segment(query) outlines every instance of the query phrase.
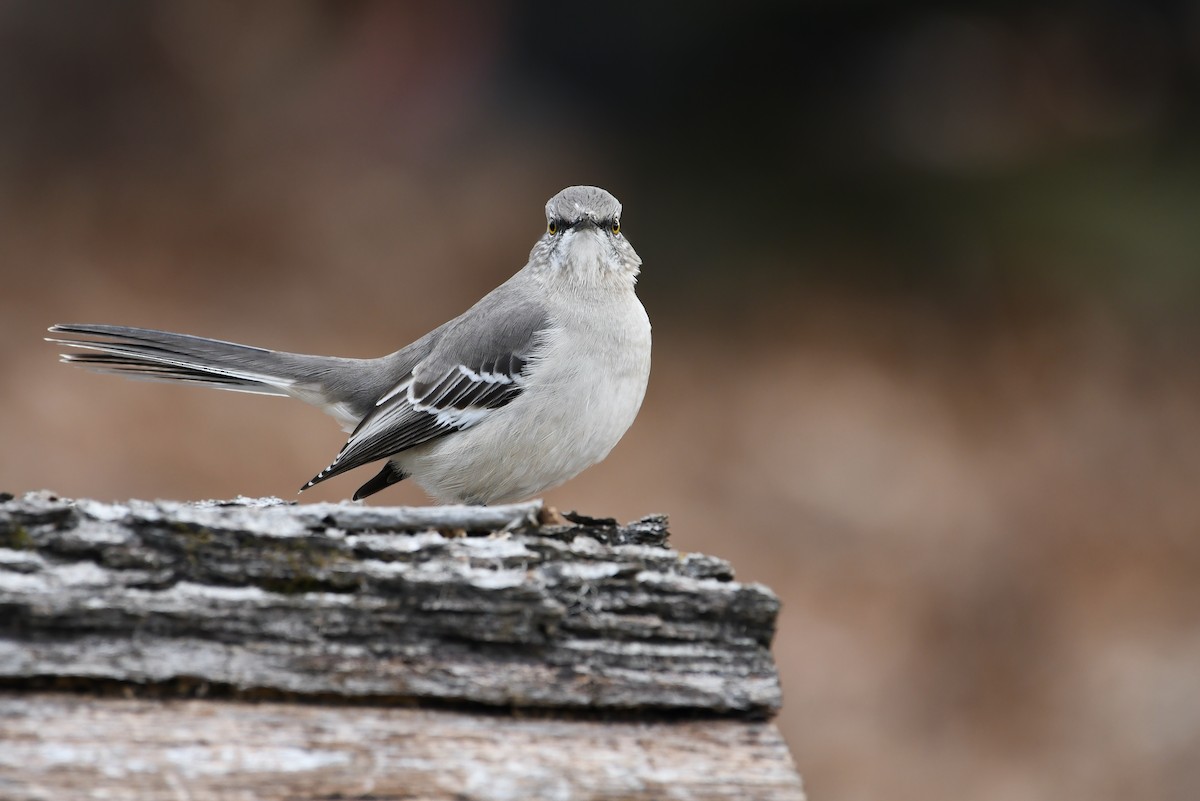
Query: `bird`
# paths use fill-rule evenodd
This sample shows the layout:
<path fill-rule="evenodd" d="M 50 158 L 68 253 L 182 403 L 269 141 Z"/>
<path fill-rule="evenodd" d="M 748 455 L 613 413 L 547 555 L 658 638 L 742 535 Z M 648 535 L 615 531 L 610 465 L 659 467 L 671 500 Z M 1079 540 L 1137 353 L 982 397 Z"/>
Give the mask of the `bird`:
<path fill-rule="evenodd" d="M 554 195 L 545 206 L 546 228 L 534 245 L 525 265 L 466 311 L 404 347 L 380 358 L 342 358 L 283 352 L 197 336 L 143 328 L 94 324 L 55 324 L 47 341 L 73 350 L 60 356 L 63 362 L 102 373 L 298 399 L 330 413 L 350 436 L 331 463 L 301 487 L 300 492 L 351 470 L 385 460 L 381 469 L 352 495 L 358 501 L 410 477 L 437 503 L 488 505 L 524 500 L 561 484 L 605 458 L 632 425 L 647 390 L 651 361 L 651 324 L 635 289 L 642 261 L 621 229 L 622 206 L 611 193 L 594 186 L 571 186 Z"/>

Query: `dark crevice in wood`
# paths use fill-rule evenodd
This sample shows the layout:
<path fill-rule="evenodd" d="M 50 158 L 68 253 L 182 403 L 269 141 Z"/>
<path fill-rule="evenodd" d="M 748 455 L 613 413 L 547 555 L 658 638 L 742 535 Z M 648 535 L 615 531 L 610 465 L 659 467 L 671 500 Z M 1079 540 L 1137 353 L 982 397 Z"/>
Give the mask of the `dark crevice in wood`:
<path fill-rule="evenodd" d="M 487 507 L 388 508 L 345 504 L 298 505 L 268 500 L 194 504 L 137 501 L 109 505 L 36 493 L 0 502 L 0 678 L 14 687 L 59 678 L 128 688 L 206 686 L 239 698 L 245 693 L 377 703 L 390 699 L 591 714 L 604 709 L 649 714 L 708 714 L 760 718 L 779 709 L 779 684 L 770 652 L 779 602 L 766 587 L 738 584 L 726 561 L 669 549 L 666 517 L 652 516 L 627 525 L 571 514 L 564 525 L 539 525 L 540 504 Z M 448 536 L 442 532 L 484 528 L 487 536 Z"/>

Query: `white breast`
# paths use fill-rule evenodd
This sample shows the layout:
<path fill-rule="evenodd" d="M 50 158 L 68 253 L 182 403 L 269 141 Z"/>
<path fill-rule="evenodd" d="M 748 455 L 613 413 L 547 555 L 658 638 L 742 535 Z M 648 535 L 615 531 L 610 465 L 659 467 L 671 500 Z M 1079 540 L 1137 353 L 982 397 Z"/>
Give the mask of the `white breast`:
<path fill-rule="evenodd" d="M 545 351 L 531 368 L 525 390 L 514 401 L 471 428 L 398 455 L 395 459 L 430 495 L 443 502 L 500 503 L 526 498 L 562 483 L 606 457 L 634 421 L 643 399 L 649 377 L 651 346 L 650 325 L 644 309 L 631 289 L 601 302 L 575 302 L 555 310 L 556 329 L 547 337 Z"/>

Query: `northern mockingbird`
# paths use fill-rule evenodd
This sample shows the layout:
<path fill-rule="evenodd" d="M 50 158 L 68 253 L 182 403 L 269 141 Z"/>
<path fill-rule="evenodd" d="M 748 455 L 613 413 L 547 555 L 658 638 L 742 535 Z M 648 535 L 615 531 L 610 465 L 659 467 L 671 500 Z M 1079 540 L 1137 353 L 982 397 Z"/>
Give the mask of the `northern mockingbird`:
<path fill-rule="evenodd" d="M 650 371 L 651 327 L 634 288 L 641 260 L 621 231 L 621 204 L 603 189 L 579 185 L 559 192 L 546 205 L 547 230 L 533 246 L 527 265 L 464 313 L 392 354 L 374 359 L 351 359 L 280 352 L 194 336 L 121 326 L 77 324 L 52 325 L 48 341 L 86 351 L 62 355 L 64 362 L 133 378 L 186 383 L 234 391 L 294 397 L 325 410 L 352 434 L 335 459 L 300 490 L 364 465 L 386 459 L 384 467 L 353 494 L 359 500 L 410 477 L 439 502 L 490 504 L 523 499 L 564 482 L 606 457 L 632 423 L 642 402 Z"/>

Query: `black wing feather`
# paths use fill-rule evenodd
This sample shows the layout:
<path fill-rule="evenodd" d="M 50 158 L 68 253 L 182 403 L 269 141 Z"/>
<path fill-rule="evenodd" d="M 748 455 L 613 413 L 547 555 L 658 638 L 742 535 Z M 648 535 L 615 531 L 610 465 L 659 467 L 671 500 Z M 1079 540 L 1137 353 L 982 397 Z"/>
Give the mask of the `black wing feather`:
<path fill-rule="evenodd" d="M 523 391 L 528 371 L 544 342 L 544 334 L 553 323 L 537 297 L 522 289 L 519 273 L 484 298 L 467 312 L 436 331 L 431 351 L 364 416 L 334 461 L 307 484 L 305 488 L 347 471 L 477 424 L 492 411 L 509 404 Z"/>
<path fill-rule="evenodd" d="M 436 381 L 423 383 L 413 380 L 410 391 L 399 392 L 364 418 L 333 462 L 305 485 L 304 489 L 345 472 L 468 427 L 483 418 L 485 412 L 505 406 L 518 396 L 523 388 L 523 372 L 529 362 L 525 359 L 511 355 L 494 361 L 491 370 L 467 371 L 457 365 Z M 503 372 L 494 369 L 501 364 L 507 369 Z M 495 377 L 487 381 L 481 376 Z"/>

